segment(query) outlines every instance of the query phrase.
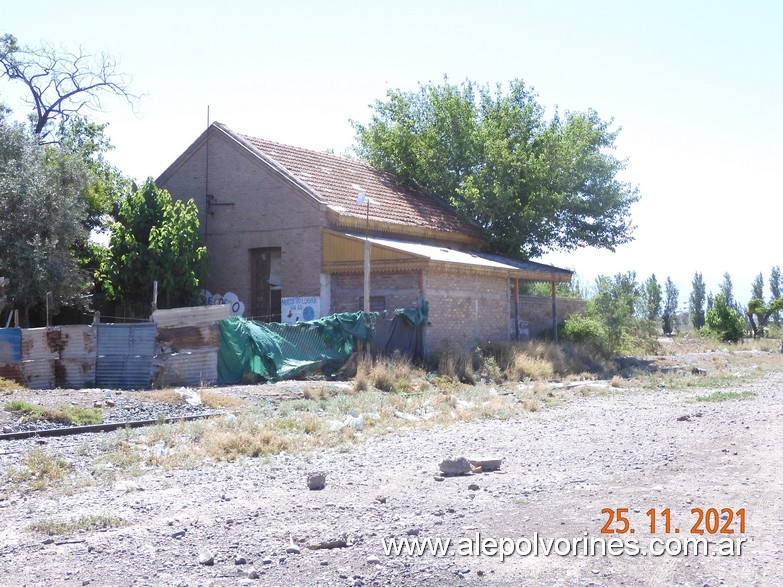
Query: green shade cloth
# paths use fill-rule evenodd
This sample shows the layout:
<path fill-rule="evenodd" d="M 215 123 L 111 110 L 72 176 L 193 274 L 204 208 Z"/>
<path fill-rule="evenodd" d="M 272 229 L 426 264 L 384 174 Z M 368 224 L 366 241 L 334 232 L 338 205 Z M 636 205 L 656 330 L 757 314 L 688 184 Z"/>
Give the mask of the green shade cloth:
<path fill-rule="evenodd" d="M 328 374 L 337 370 L 357 348 L 359 341 L 371 342 L 374 335 L 374 325 L 379 313 L 354 312 L 336 314 L 315 320 L 291 324 L 255 322 L 237 316 L 220 321 L 221 342 L 218 357 L 218 384 L 234 384 L 244 381 L 276 381 L 300 377 L 322 370 Z"/>

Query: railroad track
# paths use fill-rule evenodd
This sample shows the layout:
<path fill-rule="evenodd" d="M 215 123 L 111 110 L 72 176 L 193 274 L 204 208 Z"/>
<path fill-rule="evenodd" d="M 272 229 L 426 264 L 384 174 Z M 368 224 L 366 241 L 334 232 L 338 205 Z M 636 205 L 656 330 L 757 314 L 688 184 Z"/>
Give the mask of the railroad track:
<path fill-rule="evenodd" d="M 0 441 L 26 439 L 40 437 L 53 437 L 75 435 L 88 433 L 107 432 L 125 428 L 136 428 L 153 425 L 198 420 L 227 414 L 224 412 L 217 412 L 212 412 L 174 417 L 113 422 L 89 425 L 60 427 L 12 432 L 0 434 Z"/>

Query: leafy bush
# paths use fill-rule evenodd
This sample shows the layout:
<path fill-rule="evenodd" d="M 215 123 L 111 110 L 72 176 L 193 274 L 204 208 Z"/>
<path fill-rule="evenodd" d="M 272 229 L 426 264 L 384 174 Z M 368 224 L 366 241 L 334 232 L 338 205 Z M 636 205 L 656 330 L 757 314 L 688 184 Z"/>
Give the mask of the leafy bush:
<path fill-rule="evenodd" d="M 562 333 L 564 340 L 577 343 L 588 343 L 593 344 L 598 348 L 603 348 L 607 338 L 606 330 L 599 320 L 593 317 L 585 316 L 577 314 L 572 314 L 564 323 L 562 329 Z"/>
<path fill-rule="evenodd" d="M 745 330 L 745 324 L 743 318 L 732 308 L 726 302 L 725 295 L 717 294 L 713 302 L 713 307 L 707 312 L 706 319 L 706 324 L 709 331 L 718 336 L 723 342 L 738 342 L 744 338 Z"/>

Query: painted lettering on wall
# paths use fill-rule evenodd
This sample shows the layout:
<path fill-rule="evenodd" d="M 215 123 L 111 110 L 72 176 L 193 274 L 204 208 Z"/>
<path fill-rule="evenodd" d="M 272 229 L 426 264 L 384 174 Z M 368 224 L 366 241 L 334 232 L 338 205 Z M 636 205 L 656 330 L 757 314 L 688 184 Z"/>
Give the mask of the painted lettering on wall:
<path fill-rule="evenodd" d="M 241 302 L 236 294 L 232 292 L 227 292 L 224 294 L 213 294 L 206 290 L 202 290 L 201 295 L 203 298 L 206 305 L 230 305 L 230 314 L 236 316 L 242 316 L 245 310 L 245 306 L 243 302 Z"/>
<path fill-rule="evenodd" d="M 311 297 L 281 297 L 282 323 L 294 323 L 302 321 L 308 321 L 316 319 L 320 317 L 320 297 L 315 296 Z"/>

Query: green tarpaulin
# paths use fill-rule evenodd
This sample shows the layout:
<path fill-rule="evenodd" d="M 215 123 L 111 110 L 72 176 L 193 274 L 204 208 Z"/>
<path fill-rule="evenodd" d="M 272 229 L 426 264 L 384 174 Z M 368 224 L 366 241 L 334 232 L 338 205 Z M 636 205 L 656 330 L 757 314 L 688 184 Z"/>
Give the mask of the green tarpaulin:
<path fill-rule="evenodd" d="M 238 317 L 228 318 L 220 322 L 221 343 L 218 358 L 218 380 L 220 384 L 234 384 L 243 381 L 275 381 L 299 377 L 320 370 L 330 373 L 338 369 L 357 348 L 359 340 L 370 342 L 374 334 L 374 323 L 379 314 L 356 312 L 336 314 L 316 320 L 293 324 L 261 323 Z"/>

